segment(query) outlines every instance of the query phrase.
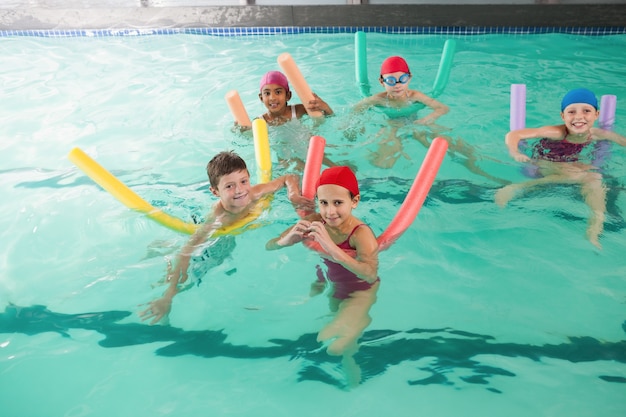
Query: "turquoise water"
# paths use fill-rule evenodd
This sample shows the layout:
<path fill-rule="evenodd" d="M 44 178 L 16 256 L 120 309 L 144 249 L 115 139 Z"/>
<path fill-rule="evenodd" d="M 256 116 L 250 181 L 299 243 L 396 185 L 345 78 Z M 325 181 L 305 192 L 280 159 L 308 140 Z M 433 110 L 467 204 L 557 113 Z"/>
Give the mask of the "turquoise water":
<path fill-rule="evenodd" d="M 231 132 L 232 119 L 223 95 L 237 88 L 251 116 L 264 112 L 256 93 L 263 72 L 277 68 L 276 56 L 290 51 L 311 86 L 338 114 L 314 132 L 327 138 L 329 158 L 355 163 L 364 197 L 356 213 L 381 233 L 399 206 L 426 153 L 421 144 L 406 138 L 403 147 L 410 159 L 401 158 L 392 170 L 374 167 L 367 161 L 385 117 L 373 111 L 356 117 L 350 107 L 361 98 L 354 80 L 354 51 L 352 35 L 312 35 L 227 38 L 175 35 L 95 39 L 4 38 L 0 44 L 2 88 L 0 111 L 1 262 L 0 293 L 0 404 L 12 416 L 155 416 L 315 416 L 431 415 L 436 416 L 622 416 L 626 411 L 626 337 L 625 196 L 626 150 L 615 146 L 604 169 L 608 212 L 600 251 L 585 240 L 587 209 L 576 186 L 558 186 L 534 190 L 501 208 L 492 201 L 499 184 L 467 171 L 460 156 L 445 158 L 433 188 L 415 223 L 380 259 L 381 288 L 357 360 L 365 376 L 361 387 L 346 391 L 339 361 L 321 350 L 314 337 L 328 317 L 325 297 L 307 298 L 318 257 L 301 247 L 265 253 L 264 244 L 296 219 L 283 193 L 276 196 L 262 227 L 238 236 L 232 257 L 208 273 L 199 286 L 177 296 L 168 326 L 148 326 L 137 317 L 140 306 L 162 293 L 151 285 L 163 276 L 167 257 L 188 239 L 129 210 L 76 169 L 66 156 L 77 145 L 151 203 L 184 219 L 207 210 L 215 200 L 208 192 L 205 165 L 218 150 L 235 149 L 255 168 L 251 138 Z M 510 83 L 524 83 L 528 90 L 527 126 L 557 124 L 559 100 L 570 87 L 587 86 L 597 93 L 618 95 L 615 131 L 626 133 L 623 79 L 625 36 L 589 37 L 555 35 L 459 37 L 450 80 L 440 99 L 452 109 L 439 123 L 474 147 L 483 170 L 510 181 L 524 180 L 520 165 L 510 159 L 502 142 L 508 128 Z M 427 92 L 434 81 L 445 37 L 367 34 L 371 82 L 381 61 L 391 53 L 406 56 L 414 74 L 411 86 Z M 306 120 L 297 137 L 308 136 Z M 285 133 L 271 130 L 272 139 Z"/>

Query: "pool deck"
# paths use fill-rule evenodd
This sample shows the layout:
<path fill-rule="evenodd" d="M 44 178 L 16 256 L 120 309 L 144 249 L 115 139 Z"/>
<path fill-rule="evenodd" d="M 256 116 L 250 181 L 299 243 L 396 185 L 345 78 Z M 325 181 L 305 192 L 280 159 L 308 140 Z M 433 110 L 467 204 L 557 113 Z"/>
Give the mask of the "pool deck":
<path fill-rule="evenodd" d="M 434 5 L 391 5 L 285 6 L 208 6 L 186 7 L 81 7 L 70 8 L 52 7 L 25 7 L 0 8 L 0 30 L 126 29 L 232 27 L 584 27 L 626 27 L 626 2 L 619 4 L 556 4 Z"/>

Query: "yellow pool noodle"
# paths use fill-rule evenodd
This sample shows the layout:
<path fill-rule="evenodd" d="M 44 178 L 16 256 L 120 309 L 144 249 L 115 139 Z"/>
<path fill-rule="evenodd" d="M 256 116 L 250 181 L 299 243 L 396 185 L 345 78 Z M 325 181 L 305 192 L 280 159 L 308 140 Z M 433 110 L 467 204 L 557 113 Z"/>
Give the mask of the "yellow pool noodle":
<path fill-rule="evenodd" d="M 134 192 L 111 173 L 86 154 L 79 148 L 73 148 L 67 157 L 80 169 L 95 182 L 129 208 L 145 214 L 153 220 L 173 230 L 184 233 L 193 234 L 200 225 L 186 222 L 170 215 L 154 207 Z M 258 127 L 260 139 L 255 134 L 255 151 L 259 168 L 259 182 L 263 183 L 271 181 L 271 163 L 269 147 L 269 141 L 267 137 L 267 128 L 265 124 L 265 135 L 263 135 L 263 125 Z M 265 197 L 255 205 L 247 216 L 228 226 L 216 230 L 211 236 L 216 237 L 228 234 L 236 234 L 243 231 L 243 227 L 260 216 L 263 211 L 268 208 L 271 199 Z"/>

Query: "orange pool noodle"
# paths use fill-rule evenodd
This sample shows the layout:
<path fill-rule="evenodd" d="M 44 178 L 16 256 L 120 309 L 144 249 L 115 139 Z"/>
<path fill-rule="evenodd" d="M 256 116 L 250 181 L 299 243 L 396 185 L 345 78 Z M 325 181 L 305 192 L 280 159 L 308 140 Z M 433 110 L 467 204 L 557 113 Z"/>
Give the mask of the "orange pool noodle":
<path fill-rule="evenodd" d="M 283 53 L 277 59 L 278 63 L 285 74 L 302 103 L 307 107 L 309 102 L 315 98 L 312 92 L 302 74 L 293 59 L 289 53 Z M 323 116 L 322 111 L 310 111 L 307 109 L 308 116 L 317 118 Z"/>
<path fill-rule="evenodd" d="M 225 96 L 226 101 L 234 118 L 238 125 L 243 126 L 250 128 L 252 125 L 251 121 L 241 99 L 237 91 L 235 90 L 230 90 Z"/>

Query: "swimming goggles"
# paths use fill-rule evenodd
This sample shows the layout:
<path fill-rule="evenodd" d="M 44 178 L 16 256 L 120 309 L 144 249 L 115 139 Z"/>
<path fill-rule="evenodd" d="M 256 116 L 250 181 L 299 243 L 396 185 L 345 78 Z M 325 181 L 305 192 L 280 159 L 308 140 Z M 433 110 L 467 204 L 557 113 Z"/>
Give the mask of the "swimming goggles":
<path fill-rule="evenodd" d="M 406 84 L 409 81 L 410 75 L 411 77 L 410 73 L 406 73 L 402 75 L 397 79 L 393 76 L 391 76 L 383 78 L 381 74 L 381 80 L 385 83 L 390 86 L 394 86 L 398 83 L 402 84 Z"/>

